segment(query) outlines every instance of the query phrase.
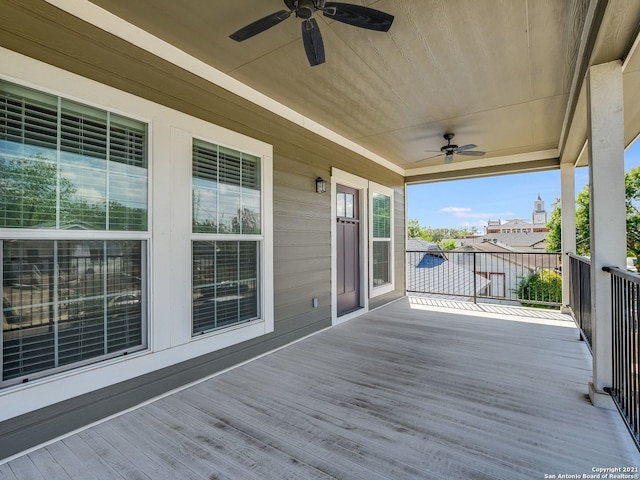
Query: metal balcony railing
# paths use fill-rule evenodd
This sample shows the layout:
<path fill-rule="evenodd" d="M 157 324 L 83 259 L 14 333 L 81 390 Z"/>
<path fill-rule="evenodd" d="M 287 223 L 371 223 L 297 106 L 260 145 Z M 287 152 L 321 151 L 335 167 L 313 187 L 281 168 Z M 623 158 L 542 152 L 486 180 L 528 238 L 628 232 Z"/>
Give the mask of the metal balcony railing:
<path fill-rule="evenodd" d="M 612 300 L 612 341 L 613 383 L 612 388 L 608 390 L 626 422 L 629 429 L 640 450 L 640 395 L 638 321 L 640 308 L 640 275 L 628 272 L 617 267 L 606 267 L 602 270 L 609 272 L 611 276 Z"/>
<path fill-rule="evenodd" d="M 560 272 L 560 255 L 553 253 L 537 252 L 533 253 L 509 252 L 445 251 L 434 249 L 433 250 L 407 251 L 407 291 L 411 293 L 450 296 L 460 299 L 511 305 L 560 307 L 562 299 L 562 282 Z"/>
<path fill-rule="evenodd" d="M 573 313 L 574 318 L 578 327 L 580 328 L 582 337 L 585 341 L 590 349 L 593 329 L 591 310 L 591 286 L 590 259 L 572 254 L 568 254 L 569 259 L 570 279 L 570 294 L 569 305 Z"/>

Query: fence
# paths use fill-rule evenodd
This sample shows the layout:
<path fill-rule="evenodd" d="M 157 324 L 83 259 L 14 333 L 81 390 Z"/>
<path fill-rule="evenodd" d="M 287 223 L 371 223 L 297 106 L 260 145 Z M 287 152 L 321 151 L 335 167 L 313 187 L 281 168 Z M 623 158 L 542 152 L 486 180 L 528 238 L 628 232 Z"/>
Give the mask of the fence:
<path fill-rule="evenodd" d="M 503 253 L 429 250 L 407 251 L 407 291 L 411 293 L 450 296 L 463 300 L 531 306 L 541 306 L 560 307 L 562 299 L 562 291 L 560 269 L 560 255 L 553 253 L 538 252 L 532 253 L 509 252 Z"/>

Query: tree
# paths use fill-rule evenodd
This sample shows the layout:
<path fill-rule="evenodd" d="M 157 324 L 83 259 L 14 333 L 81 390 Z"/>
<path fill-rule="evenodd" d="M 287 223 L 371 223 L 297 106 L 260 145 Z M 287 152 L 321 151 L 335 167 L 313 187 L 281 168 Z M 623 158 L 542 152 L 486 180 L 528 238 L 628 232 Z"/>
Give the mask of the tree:
<path fill-rule="evenodd" d="M 439 247 L 443 250 L 446 251 L 453 250 L 457 248 L 457 245 L 454 239 L 445 239 L 447 240 L 442 240 L 438 242 L 437 242 Z"/>
<path fill-rule="evenodd" d="M 635 167 L 625 173 L 626 233 L 627 255 L 635 257 L 640 256 L 640 167 Z M 590 256 L 590 201 L 589 185 L 586 185 L 579 193 L 576 200 L 576 254 Z M 560 234 L 561 229 L 560 208 L 558 204 L 553 211 L 547 227 L 549 228 L 547 251 L 561 251 Z"/>
<path fill-rule="evenodd" d="M 58 180 L 58 169 L 55 161 L 51 160 L 41 153 L 27 158 L 7 159 L 0 158 L 0 226 L 9 227 L 36 227 L 46 225 L 55 226 L 58 205 L 61 220 L 68 216 L 72 198 L 76 190 L 72 183 L 63 177 Z"/>
<path fill-rule="evenodd" d="M 553 270 L 545 269 L 530 276 L 523 278 L 516 290 L 517 297 L 520 299 L 523 306 L 543 308 L 556 308 L 551 306 L 529 303 L 526 301 L 560 302 L 562 298 L 562 276 Z"/>
<path fill-rule="evenodd" d="M 561 237 L 561 208 L 559 203 L 557 203 L 551 214 L 547 227 L 549 232 L 546 238 L 547 245 L 545 250 L 548 252 L 559 252 L 562 250 Z"/>
<path fill-rule="evenodd" d="M 454 250 L 457 246 L 455 240 L 457 238 L 477 233 L 477 229 L 475 226 L 470 230 L 463 228 L 442 228 L 422 227 L 417 219 L 410 219 L 407 223 L 407 233 L 409 238 L 419 238 L 429 242 L 436 243 L 443 250 Z"/>
<path fill-rule="evenodd" d="M 410 219 L 407 223 L 407 233 L 409 238 L 420 238 L 429 241 L 433 241 L 433 239 L 427 235 L 426 230 L 420 226 L 418 219 Z"/>

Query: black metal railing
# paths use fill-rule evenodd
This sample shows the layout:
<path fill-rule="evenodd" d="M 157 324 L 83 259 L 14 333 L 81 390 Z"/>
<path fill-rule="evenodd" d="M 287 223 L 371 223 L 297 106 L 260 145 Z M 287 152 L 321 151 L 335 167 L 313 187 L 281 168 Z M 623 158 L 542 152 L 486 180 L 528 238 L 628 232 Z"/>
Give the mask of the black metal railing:
<path fill-rule="evenodd" d="M 568 254 L 569 260 L 570 282 L 570 294 L 569 305 L 573 314 L 576 324 L 580 328 L 582 337 L 585 341 L 590 349 L 592 344 L 593 321 L 591 311 L 591 286 L 590 259 L 572 254 Z"/>
<path fill-rule="evenodd" d="M 638 322 L 640 307 L 640 275 L 628 272 L 622 269 L 614 267 L 604 267 L 603 270 L 611 274 L 612 302 L 612 344 L 613 378 L 612 388 L 606 390 L 610 393 L 622 415 L 639 449 L 640 449 L 640 392 L 639 361 Z"/>
<path fill-rule="evenodd" d="M 515 305 L 560 307 L 562 300 L 562 281 L 560 273 L 560 255 L 554 253 L 536 252 L 527 253 L 519 252 L 444 251 L 435 249 L 433 250 L 407 251 L 407 291 L 411 293 L 451 296 L 461 300 L 468 300 Z"/>

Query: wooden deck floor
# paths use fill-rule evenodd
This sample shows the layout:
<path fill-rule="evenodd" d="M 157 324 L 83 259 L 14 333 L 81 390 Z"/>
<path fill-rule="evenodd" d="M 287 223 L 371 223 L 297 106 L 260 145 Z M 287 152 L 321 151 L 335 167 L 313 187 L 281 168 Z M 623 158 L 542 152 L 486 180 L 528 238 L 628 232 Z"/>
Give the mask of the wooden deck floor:
<path fill-rule="evenodd" d="M 0 465 L 0 479 L 43 479 L 325 479 L 543 479 L 547 475 L 589 475 L 594 467 L 640 467 L 640 458 L 617 412 L 593 407 L 585 396 L 590 375 L 590 356 L 572 324 L 558 314 L 536 314 L 537 318 L 510 315 L 517 310 L 496 312 L 453 310 L 428 304 L 424 299 L 404 299 L 198 384 L 145 405 Z"/>

